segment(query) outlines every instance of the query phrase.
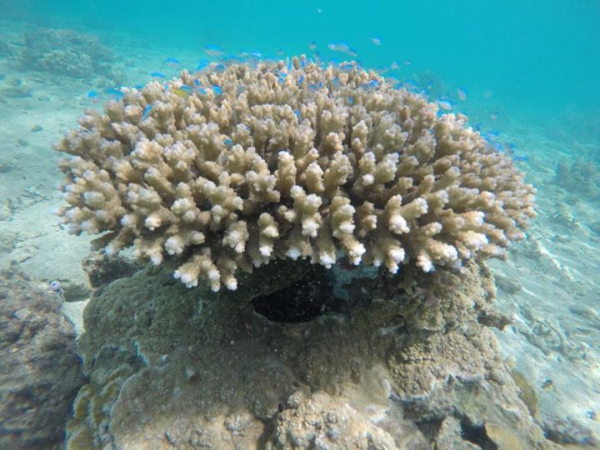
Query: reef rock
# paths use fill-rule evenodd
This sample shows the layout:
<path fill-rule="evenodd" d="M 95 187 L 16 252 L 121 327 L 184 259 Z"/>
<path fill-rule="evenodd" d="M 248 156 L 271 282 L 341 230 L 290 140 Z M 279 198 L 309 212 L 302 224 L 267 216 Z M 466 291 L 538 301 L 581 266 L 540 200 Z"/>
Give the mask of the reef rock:
<path fill-rule="evenodd" d="M 71 404 L 84 380 L 81 370 L 81 362 L 75 351 L 75 335 L 72 324 L 60 312 L 62 298 L 48 289 L 44 290 L 20 273 L 4 271 L 0 275 L 0 449 L 48 449 L 59 448 L 64 438 L 64 426 L 70 414 Z"/>
<path fill-rule="evenodd" d="M 519 390 L 499 352 L 492 332 L 484 323 L 495 294 L 493 279 L 486 269 L 471 263 L 460 273 L 439 270 L 436 274 L 405 273 L 403 277 L 389 275 L 386 271 L 366 275 L 351 267 L 315 273 L 313 265 L 281 260 L 243 276 L 238 291 L 210 292 L 207 286 L 188 290 L 160 268 L 150 268 L 101 288 L 85 310 L 86 331 L 79 341 L 89 382 L 79 391 L 67 429 L 68 449 L 291 449 L 367 449 L 496 448 L 501 438 L 526 448 L 551 448 L 519 395 Z M 275 315 L 261 299 L 270 298 L 272 310 L 290 302 L 297 308 Z M 298 321 L 297 310 L 316 306 L 317 313 Z M 315 294 L 324 290 L 334 293 L 324 299 Z"/>

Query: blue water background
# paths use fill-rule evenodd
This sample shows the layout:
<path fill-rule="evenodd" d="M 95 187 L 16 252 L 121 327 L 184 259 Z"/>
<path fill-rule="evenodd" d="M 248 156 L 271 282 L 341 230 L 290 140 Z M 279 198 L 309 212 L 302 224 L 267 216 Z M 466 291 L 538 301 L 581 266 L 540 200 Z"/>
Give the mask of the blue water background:
<path fill-rule="evenodd" d="M 274 55 L 279 48 L 289 55 L 309 53 L 308 43 L 315 40 L 323 57 L 349 58 L 327 50 L 326 45 L 331 42 L 345 42 L 357 51 L 360 62 L 367 67 L 381 67 L 397 60 L 401 65 L 399 78 L 409 78 L 416 73 L 428 70 L 443 81 L 450 94 L 458 87 L 466 87 L 472 102 L 481 101 L 508 114 L 545 116 L 550 117 L 574 110 L 582 116 L 589 114 L 597 116 L 600 109 L 600 2 L 596 0 L 579 1 L 557 0 L 512 0 L 497 2 L 439 0 L 419 1 L 305 1 L 299 2 L 269 1 L 201 1 L 171 2 L 152 0 L 121 1 L 113 0 L 12 1 L 0 0 L 2 16 L 26 19 L 41 26 L 74 27 L 82 31 L 107 30 L 120 33 L 124 42 L 142 40 L 159 49 L 163 46 L 170 49 L 168 56 L 177 57 L 177 48 L 186 53 L 197 50 L 198 58 L 203 57 L 202 47 L 209 43 L 218 45 L 233 53 L 246 49 Z M 380 38 L 382 43 L 379 47 L 371 42 L 372 37 Z M 412 61 L 409 67 L 401 63 L 406 60 Z"/>

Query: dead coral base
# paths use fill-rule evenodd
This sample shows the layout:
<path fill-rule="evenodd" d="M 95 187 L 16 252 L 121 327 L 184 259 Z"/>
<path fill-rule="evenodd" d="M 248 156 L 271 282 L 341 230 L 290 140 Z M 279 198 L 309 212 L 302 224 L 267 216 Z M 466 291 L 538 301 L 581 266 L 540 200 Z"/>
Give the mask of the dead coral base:
<path fill-rule="evenodd" d="M 68 448 L 122 448 L 185 449 L 208 448 L 220 449 L 397 448 L 423 449 L 438 448 L 548 448 L 542 433 L 519 396 L 519 390 L 499 354 L 492 332 L 479 321 L 488 314 L 493 296 L 492 276 L 473 265 L 461 275 L 439 273 L 420 280 L 422 288 L 399 290 L 397 278 L 386 276 L 353 282 L 368 287 L 369 305 L 357 306 L 344 313 L 326 313 L 305 323 L 272 323 L 253 309 L 252 297 L 277 290 L 300 276 L 285 270 L 265 275 L 262 269 L 247 278 L 237 292 L 212 293 L 201 289 L 189 290 L 165 273 L 140 272 L 131 278 L 115 281 L 92 300 L 86 311 L 86 331 L 80 342 L 90 383 L 80 391 L 68 429 Z M 350 304 L 364 290 L 348 287 Z"/>

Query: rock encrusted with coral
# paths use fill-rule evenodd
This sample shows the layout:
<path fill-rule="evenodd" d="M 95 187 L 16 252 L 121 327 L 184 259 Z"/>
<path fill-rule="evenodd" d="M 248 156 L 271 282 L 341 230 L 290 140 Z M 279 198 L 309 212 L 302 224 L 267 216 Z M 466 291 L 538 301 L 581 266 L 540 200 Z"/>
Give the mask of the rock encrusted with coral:
<path fill-rule="evenodd" d="M 459 275 L 443 268 L 434 274 L 417 274 L 417 285 L 428 289 L 399 289 L 397 277 L 382 273 L 378 279 L 355 279 L 346 287 L 352 310 L 341 314 L 334 307 L 310 321 L 292 323 L 293 314 L 274 323 L 253 308 L 251 299 L 269 295 L 274 305 L 289 299 L 295 289 L 307 306 L 316 300 L 303 289 L 304 271 L 294 272 L 299 265 L 331 276 L 335 272 L 303 262 L 280 260 L 246 275 L 238 290 L 210 293 L 205 285 L 190 291 L 159 268 L 150 267 L 128 279 L 118 280 L 98 291 L 85 310 L 86 331 L 79 341 L 89 382 L 79 391 L 67 429 L 67 449 L 136 448 L 167 449 L 407 449 L 554 449 L 519 396 L 519 390 L 499 352 L 493 333 L 485 324 L 493 313 L 494 283 L 489 272 L 470 262 Z"/>
<path fill-rule="evenodd" d="M 68 204 L 60 214 L 72 232 L 106 233 L 98 243 L 111 255 L 133 245 L 137 256 L 158 265 L 166 261 L 176 266 L 175 276 L 190 288 L 203 279 L 216 291 L 223 286 L 236 290 L 238 270 L 247 271 L 280 258 L 304 258 L 329 268 L 343 258 L 355 265 L 385 266 L 393 274 L 406 264 L 428 272 L 440 267 L 458 268 L 472 258 L 503 257 L 511 242 L 524 238 L 523 230 L 534 215 L 534 191 L 507 157 L 490 147 L 478 132 L 466 126 L 466 118 L 459 114 L 438 114 L 437 107 L 420 96 L 395 88 L 377 75 L 350 64 L 320 66 L 298 57 L 288 63 L 215 65 L 197 74 L 185 72 L 167 84 L 152 82 L 140 90 L 128 89 L 122 100 L 107 102 L 103 114 L 90 110 L 80 121 L 80 128 L 67 134 L 57 148 L 74 156 L 62 162 L 64 198 Z"/>
<path fill-rule="evenodd" d="M 64 438 L 64 428 L 73 399 L 84 382 L 80 360 L 75 351 L 75 335 L 73 326 L 60 311 L 62 299 L 49 289 L 45 290 L 19 272 L 13 270 L 0 272 L 0 399 L 0 449 L 47 449 L 60 448 Z"/>

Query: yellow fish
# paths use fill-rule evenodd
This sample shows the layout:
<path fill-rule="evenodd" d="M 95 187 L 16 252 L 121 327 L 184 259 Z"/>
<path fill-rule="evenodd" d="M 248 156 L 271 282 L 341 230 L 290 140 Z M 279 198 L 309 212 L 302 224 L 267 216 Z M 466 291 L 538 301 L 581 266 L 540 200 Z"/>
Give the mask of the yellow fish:
<path fill-rule="evenodd" d="M 189 93 L 184 90 L 180 89 L 174 89 L 172 92 L 176 95 L 182 98 L 187 98 L 189 95 Z"/>
<path fill-rule="evenodd" d="M 173 89 L 172 92 L 176 95 L 182 98 L 187 98 L 192 92 L 192 88 L 186 85 L 181 86 L 181 87 Z"/>

